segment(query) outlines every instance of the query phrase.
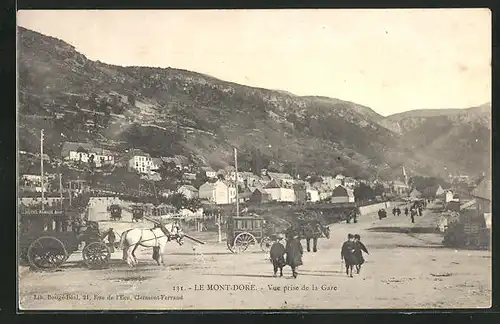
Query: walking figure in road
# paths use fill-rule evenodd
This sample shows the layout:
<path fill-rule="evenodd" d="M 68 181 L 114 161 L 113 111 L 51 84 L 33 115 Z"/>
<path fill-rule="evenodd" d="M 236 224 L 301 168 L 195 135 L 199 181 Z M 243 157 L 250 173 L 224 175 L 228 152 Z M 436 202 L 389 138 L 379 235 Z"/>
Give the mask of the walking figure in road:
<path fill-rule="evenodd" d="M 404 212 L 406 217 L 407 215 L 408 217 L 408 207 L 405 207 Z"/>
<path fill-rule="evenodd" d="M 396 209 L 396 212 L 397 216 L 400 216 L 401 212 L 401 210 L 398 206 Z"/>
<path fill-rule="evenodd" d="M 422 216 L 423 212 L 422 214 L 422 208 L 420 205 L 418 208 L 418 212 L 419 216 Z"/>
<path fill-rule="evenodd" d="M 355 249 L 354 253 L 356 258 L 357 258 L 358 263 L 356 265 L 356 271 L 359 275 L 362 264 L 365 262 L 363 257 L 362 252 L 369 254 L 369 253 L 366 247 L 360 240 L 360 235 L 355 233 L 354 238 L 354 243 Z"/>
<path fill-rule="evenodd" d="M 294 278 L 297 278 L 297 267 L 303 265 L 302 257 L 303 253 L 303 248 L 298 238 L 298 234 L 295 233 L 292 239 L 288 240 L 286 246 L 286 264 L 292 268 L 292 273 Z"/>
<path fill-rule="evenodd" d="M 280 270 L 280 277 L 284 276 L 283 275 L 283 268 L 286 264 L 285 259 L 285 254 L 286 252 L 285 248 L 278 238 L 274 235 L 272 238 L 274 241 L 270 249 L 270 259 L 273 265 L 274 277 L 275 275 L 276 278 L 278 269 Z"/>
<path fill-rule="evenodd" d="M 416 210 L 412 208 L 410 211 L 411 222 L 414 223 L 415 223 L 414 218 L 416 215 Z"/>
<path fill-rule="evenodd" d="M 394 207 L 392 211 L 393 216 L 396 216 L 396 208 Z"/>
<path fill-rule="evenodd" d="M 352 234 L 348 234 L 348 240 L 343 243 L 341 250 L 341 262 L 345 260 L 346 271 L 346 275 L 350 277 L 353 277 L 352 272 L 354 265 L 358 263 L 358 262 L 354 253 L 355 251 L 354 239 L 354 235 Z"/>

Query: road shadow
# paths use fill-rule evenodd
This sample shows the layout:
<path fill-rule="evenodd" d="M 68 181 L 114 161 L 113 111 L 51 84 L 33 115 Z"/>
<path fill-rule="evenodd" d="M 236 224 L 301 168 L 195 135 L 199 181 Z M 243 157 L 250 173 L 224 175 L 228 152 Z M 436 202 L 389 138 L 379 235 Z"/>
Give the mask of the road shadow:
<path fill-rule="evenodd" d="M 385 227 L 373 227 L 366 230 L 370 232 L 390 233 L 413 234 L 422 234 L 439 233 L 439 230 L 435 227 L 421 227 L 417 226 L 413 227 L 404 227 L 392 226 L 389 226 Z"/>
<path fill-rule="evenodd" d="M 397 244 L 396 247 L 403 248 L 411 248 L 430 249 L 452 249 L 452 248 L 442 245 L 435 245 L 431 244 L 427 245 L 407 245 Z"/>
<path fill-rule="evenodd" d="M 201 252 L 195 251 L 197 252 L 192 252 L 172 253 L 168 253 L 168 255 L 180 256 L 193 255 L 231 255 L 236 254 L 229 251 L 227 252 L 210 252 L 204 253 L 206 252 Z M 246 254 L 262 253 L 264 252 L 243 252 Z"/>

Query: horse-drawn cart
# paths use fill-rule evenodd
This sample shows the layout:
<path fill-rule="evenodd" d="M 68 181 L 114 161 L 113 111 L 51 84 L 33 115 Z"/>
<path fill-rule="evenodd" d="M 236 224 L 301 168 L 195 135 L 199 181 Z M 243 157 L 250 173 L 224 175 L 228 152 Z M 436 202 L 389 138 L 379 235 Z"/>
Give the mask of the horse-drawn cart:
<path fill-rule="evenodd" d="M 80 226 L 74 224 L 70 225 L 70 217 L 63 213 L 50 212 L 50 213 L 37 212 L 21 214 L 21 229 L 19 235 L 19 246 L 21 258 L 28 262 L 32 268 L 43 270 L 53 270 L 62 266 L 73 252 L 77 251 L 81 242 L 85 241 L 85 246 L 82 251 L 82 257 L 85 264 L 91 269 L 102 268 L 108 264 L 111 256 L 110 250 L 100 237 L 97 223 L 82 231 Z"/>
<path fill-rule="evenodd" d="M 271 243 L 271 239 L 266 232 L 266 228 L 264 219 L 260 217 L 250 216 L 242 216 L 238 217 L 230 217 L 227 223 L 227 246 L 230 251 L 234 253 L 245 252 L 249 246 L 259 244 L 263 251 L 268 251 Z"/>

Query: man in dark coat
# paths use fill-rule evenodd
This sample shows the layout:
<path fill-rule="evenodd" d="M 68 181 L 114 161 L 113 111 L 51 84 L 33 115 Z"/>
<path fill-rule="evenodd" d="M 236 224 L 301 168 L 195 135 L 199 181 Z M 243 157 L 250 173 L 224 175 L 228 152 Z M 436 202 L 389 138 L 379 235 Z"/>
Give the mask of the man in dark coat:
<path fill-rule="evenodd" d="M 414 223 L 415 223 L 414 218 L 416 215 L 416 211 L 413 207 L 410 211 L 411 222 Z"/>
<path fill-rule="evenodd" d="M 280 271 L 280 277 L 284 276 L 283 275 L 283 268 L 286 264 L 285 259 L 285 254 L 286 252 L 285 248 L 278 238 L 274 235 L 272 238 L 274 242 L 271 246 L 270 251 L 270 259 L 273 265 L 274 276 L 278 275 L 277 274 L 278 268 Z"/>
<path fill-rule="evenodd" d="M 408 211 L 409 213 L 408 207 L 404 207 L 406 208 L 404 210 L 405 216 L 408 216 Z"/>
<path fill-rule="evenodd" d="M 355 233 L 354 238 L 354 243 L 355 249 L 354 254 L 358 262 L 356 265 L 357 275 L 358 273 L 359 275 L 362 264 L 364 264 L 364 259 L 362 253 L 363 252 L 369 254 L 369 253 L 366 247 L 360 240 L 360 235 Z"/>
<path fill-rule="evenodd" d="M 286 246 L 286 264 L 291 266 L 292 270 L 293 277 L 296 278 L 297 276 L 297 272 L 296 270 L 298 266 L 303 265 L 302 258 L 303 252 L 303 248 L 298 238 L 298 234 L 295 234 L 292 239 L 288 239 Z"/>
<path fill-rule="evenodd" d="M 352 272 L 352 267 L 358 263 L 358 261 L 354 253 L 355 251 L 354 239 L 354 235 L 352 234 L 348 234 L 348 240 L 343 243 L 341 250 L 341 261 L 345 261 L 346 270 L 346 274 L 351 277 L 353 277 Z"/>

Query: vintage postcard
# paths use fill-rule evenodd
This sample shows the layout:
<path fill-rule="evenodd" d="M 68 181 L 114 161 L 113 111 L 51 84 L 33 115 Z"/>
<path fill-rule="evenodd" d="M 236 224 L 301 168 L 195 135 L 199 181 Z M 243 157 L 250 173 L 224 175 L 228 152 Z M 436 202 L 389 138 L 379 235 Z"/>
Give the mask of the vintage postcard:
<path fill-rule="evenodd" d="M 22 10 L 17 12 L 18 88 L 17 120 L 18 136 L 18 311 L 43 310 L 213 310 L 490 308 L 492 296 L 491 253 L 491 11 L 478 9 L 361 10 Z"/>

